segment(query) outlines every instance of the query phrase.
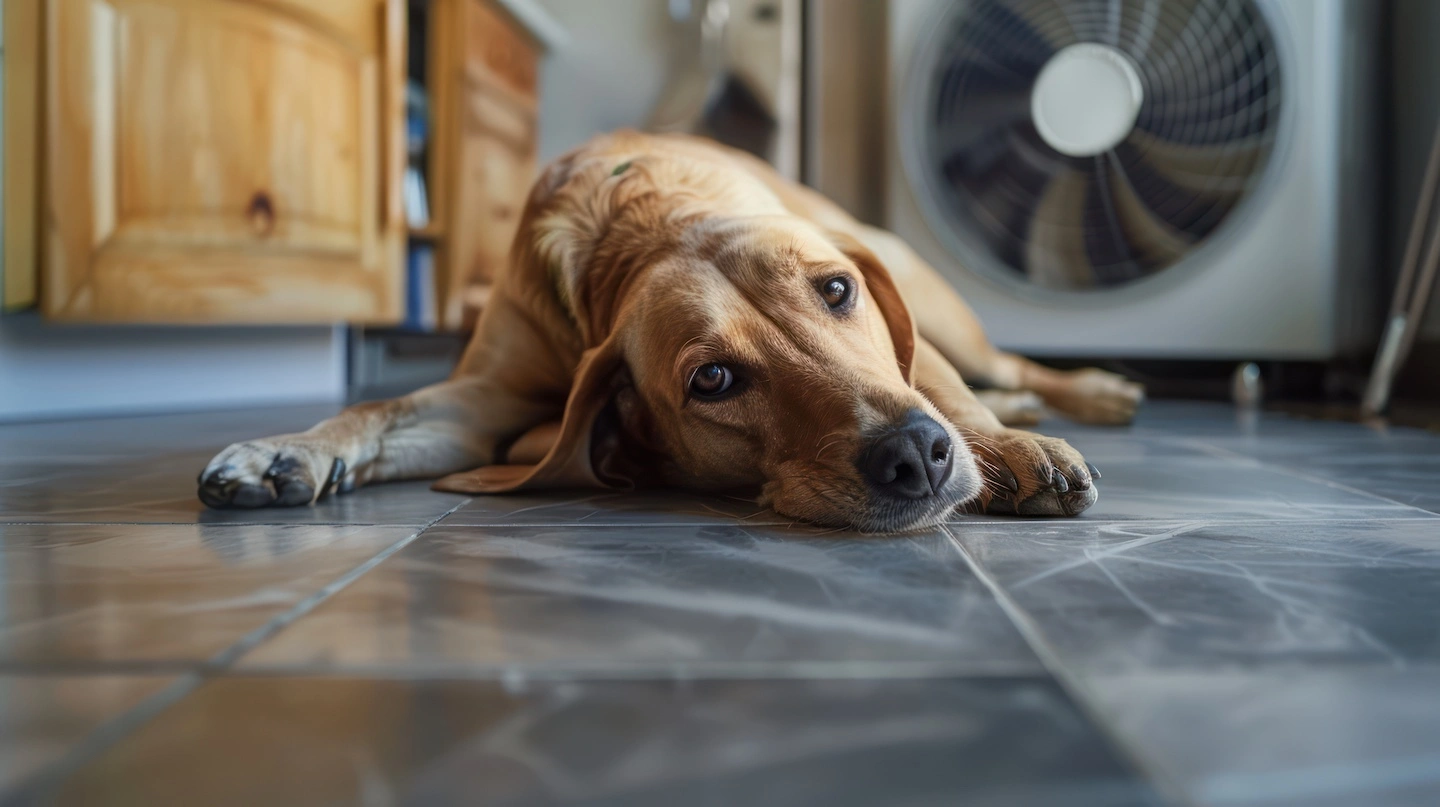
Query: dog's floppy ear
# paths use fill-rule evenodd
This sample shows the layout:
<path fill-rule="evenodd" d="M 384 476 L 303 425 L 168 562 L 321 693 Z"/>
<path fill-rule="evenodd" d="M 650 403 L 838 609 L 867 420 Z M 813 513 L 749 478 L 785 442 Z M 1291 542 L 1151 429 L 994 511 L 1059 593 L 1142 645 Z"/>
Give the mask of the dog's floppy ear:
<path fill-rule="evenodd" d="M 542 424 L 521 437 L 509 452 L 511 461 L 522 463 L 491 465 L 445 477 L 433 485 L 436 490 L 469 494 L 505 493 L 521 490 L 564 488 L 604 488 L 629 489 L 635 482 L 609 458 L 615 454 L 619 438 L 611 405 L 624 362 L 614 336 L 597 347 L 587 350 L 580 359 L 562 419 L 558 425 Z"/>
<path fill-rule="evenodd" d="M 917 335 L 915 326 L 907 307 L 897 289 L 889 272 L 875 255 L 855 238 L 842 232 L 830 231 L 829 236 L 832 242 L 856 264 L 864 278 L 866 286 L 879 307 L 888 327 L 901 373 L 906 381 L 910 382 Z"/>

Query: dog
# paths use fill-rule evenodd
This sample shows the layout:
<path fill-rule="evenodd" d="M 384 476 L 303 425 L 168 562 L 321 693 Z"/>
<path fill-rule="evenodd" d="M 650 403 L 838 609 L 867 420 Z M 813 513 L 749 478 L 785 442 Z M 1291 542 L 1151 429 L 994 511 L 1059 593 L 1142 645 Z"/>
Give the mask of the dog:
<path fill-rule="evenodd" d="M 528 198 L 511 252 L 462 358 L 449 380 L 399 399 L 354 405 L 306 432 L 237 443 L 220 452 L 199 476 L 199 498 L 211 508 L 296 507 L 380 481 L 438 477 L 437 490 L 474 494 L 575 487 L 621 489 L 658 485 L 698 491 L 745 491 L 787 518 L 868 532 L 904 531 L 934 525 L 955 511 L 1073 517 L 1096 502 L 1098 472 L 1066 441 L 1012 428 L 1033 423 L 1040 403 L 1083 423 L 1127 424 L 1144 394 L 1138 385 L 1099 369 L 1059 372 L 995 349 L 962 298 L 897 236 L 858 222 L 820 194 L 784 179 L 759 158 L 700 138 L 624 131 L 595 138 L 544 169 Z M 982 402 L 966 381 L 993 389 Z"/>

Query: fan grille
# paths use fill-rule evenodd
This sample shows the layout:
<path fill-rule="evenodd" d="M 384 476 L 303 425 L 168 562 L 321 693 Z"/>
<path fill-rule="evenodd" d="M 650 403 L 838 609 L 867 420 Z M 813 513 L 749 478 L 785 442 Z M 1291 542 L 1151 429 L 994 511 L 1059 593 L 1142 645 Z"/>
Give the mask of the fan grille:
<path fill-rule="evenodd" d="M 1150 277 L 1180 262 L 1218 229 L 1255 189 L 1274 150 L 1281 111 L 1281 67 L 1272 32 L 1254 0 L 971 0 L 954 4 L 941 16 L 929 49 L 917 56 L 923 103 L 910 112 L 920 117 L 920 184 L 938 205 L 954 234 L 1011 279 L 1045 288 L 1078 291 L 1117 287 Z M 1043 68 L 1062 48 L 1081 43 L 1103 44 L 1127 56 L 1139 77 L 1144 94 L 1133 129 L 1117 146 L 1094 156 L 1068 157 L 1048 145 L 1031 118 L 1031 93 Z"/>

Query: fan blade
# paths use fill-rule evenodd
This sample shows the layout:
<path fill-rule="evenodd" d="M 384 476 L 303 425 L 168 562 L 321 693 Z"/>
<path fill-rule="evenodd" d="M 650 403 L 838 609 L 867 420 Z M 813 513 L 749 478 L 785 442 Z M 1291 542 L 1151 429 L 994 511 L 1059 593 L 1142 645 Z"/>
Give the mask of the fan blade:
<path fill-rule="evenodd" d="M 1074 42 L 1093 42 L 1119 47 L 1122 39 L 1125 25 L 1125 10 L 1123 0 L 1049 0 L 1045 5 L 1050 15 L 1062 15 L 1066 20 Z"/>
<path fill-rule="evenodd" d="M 1157 88 L 1196 81 L 1211 65 L 1195 62 L 1197 45 L 1213 36 L 1238 14 L 1237 4 L 1232 0 L 1150 0 L 1141 8 L 1135 37 L 1128 43 L 1127 51 L 1136 62 L 1148 66 L 1152 81 Z"/>
<path fill-rule="evenodd" d="M 1043 191 L 1057 172 L 1064 170 L 1064 163 L 1051 157 L 1031 141 L 1038 138 L 1030 128 L 1029 135 L 1022 129 L 998 133 L 990 142 L 990 151 L 982 157 L 973 150 L 954 153 L 941 166 L 942 174 L 964 207 L 965 217 L 976 222 L 980 233 L 996 255 L 1011 266 L 1021 267 L 1026 229 Z"/>
<path fill-rule="evenodd" d="M 1053 0 L 1037 3 L 1017 3 L 1012 0 L 976 0 L 964 11 L 962 24 L 958 26 L 954 40 L 957 46 L 964 49 L 968 58 L 978 53 L 999 67 L 1017 75 L 1033 78 L 1058 49 L 1075 41 L 1074 36 L 1064 24 L 1065 17 L 1056 11 L 1060 8 Z"/>
<path fill-rule="evenodd" d="M 1212 143 L 1260 134 L 1273 127 L 1278 101 L 1277 67 L 1272 54 L 1246 53 L 1246 63 L 1233 74 L 1223 75 L 1213 72 L 1206 77 L 1182 85 L 1158 86 L 1149 91 L 1135 127 L 1171 141 L 1195 144 Z"/>
<path fill-rule="evenodd" d="M 1190 32 L 1189 25 L 1196 24 L 1197 15 L 1196 10 L 1202 3 L 1208 3 L 1212 0 L 1131 0 L 1139 6 L 1133 16 L 1136 21 L 1133 35 L 1121 43 L 1128 54 L 1138 62 L 1146 62 L 1158 65 L 1163 64 L 1176 47 Z"/>
<path fill-rule="evenodd" d="M 937 152 L 946 156 L 947 165 L 962 155 L 971 164 L 966 173 L 981 173 L 993 159 L 1008 130 L 1030 117 L 1030 93 L 1035 79 L 1054 50 L 1036 31 L 1004 4 L 983 0 L 967 11 L 953 33 L 950 44 L 939 57 L 933 81 L 932 131 Z"/>
<path fill-rule="evenodd" d="M 1133 59 L 1143 64 L 1156 42 L 1156 34 L 1160 29 L 1163 11 L 1172 4 L 1159 0 L 1125 0 L 1121 5 L 1121 14 L 1122 20 L 1120 38 L 1115 44 Z"/>
<path fill-rule="evenodd" d="M 1071 5 L 1070 0 L 1032 0 L 1028 2 L 1014 3 L 1010 11 L 1024 21 L 1051 49 L 1051 53 L 1046 54 L 1047 59 L 1054 52 L 1083 40 L 1076 30 L 1073 21 L 1070 17 Z"/>
<path fill-rule="evenodd" d="M 1114 155 L 1109 155 L 1105 169 L 1109 182 L 1110 197 L 1118 224 L 1137 261 L 1147 270 L 1172 264 L 1185 255 L 1195 243 L 1193 239 L 1154 216 L 1136 193 L 1127 174 Z"/>
<path fill-rule="evenodd" d="M 1228 200 L 1232 203 L 1252 185 L 1258 168 L 1270 149 L 1271 138 L 1253 138 L 1217 145 L 1186 145 L 1170 142 L 1136 131 L 1128 139 L 1128 143 L 1138 150 L 1144 162 L 1171 183 L 1193 192 Z"/>
<path fill-rule="evenodd" d="M 1238 200 L 1238 195 L 1231 193 L 1220 194 L 1188 188 L 1171 181 L 1129 143 L 1123 143 L 1114 150 L 1114 158 L 1122 168 L 1136 196 L 1153 216 L 1170 227 L 1198 240 L 1208 236 Z"/>
<path fill-rule="evenodd" d="M 1010 140 L 1015 129 L 1029 123 L 1029 100 L 1023 97 L 1000 98 L 992 96 L 967 106 L 967 113 L 935 124 L 932 135 L 937 153 L 946 155 L 944 163 L 947 175 L 958 173 L 973 175 L 986 173 L 995 162 L 1005 156 L 1010 147 Z"/>
<path fill-rule="evenodd" d="M 1097 286 L 1121 285 L 1142 278 L 1146 272 L 1122 227 L 1117 214 L 1111 177 L 1106 170 L 1105 157 L 1096 157 L 1092 163 L 1083 220 L 1087 256 Z"/>
<path fill-rule="evenodd" d="M 1053 178 L 1036 205 L 1026 234 L 1023 265 L 1030 282 L 1045 288 L 1071 290 L 1093 288 L 1096 279 L 1087 252 L 1084 224 L 1084 217 L 1088 185 L 1088 178 L 1079 171 L 1067 169 Z"/>
<path fill-rule="evenodd" d="M 1153 108 L 1142 112 L 1140 127 L 1160 134 L 1161 128 L 1152 122 L 1186 121 L 1188 131 L 1206 129 L 1208 124 L 1225 121 L 1219 131 L 1247 134 L 1261 130 L 1266 121 L 1265 104 L 1272 99 L 1274 76 L 1278 70 L 1274 45 L 1264 21 L 1248 2 L 1206 2 L 1194 8 L 1178 39 L 1163 53 L 1146 53 L 1136 58 L 1147 76 L 1147 105 Z"/>

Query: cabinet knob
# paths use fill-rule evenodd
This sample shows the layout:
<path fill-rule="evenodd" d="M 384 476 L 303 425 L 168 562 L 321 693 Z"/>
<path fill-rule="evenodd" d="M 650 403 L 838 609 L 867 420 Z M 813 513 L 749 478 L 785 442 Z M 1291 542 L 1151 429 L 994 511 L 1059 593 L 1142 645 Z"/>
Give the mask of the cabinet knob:
<path fill-rule="evenodd" d="M 248 206 L 247 217 L 255 234 L 261 236 L 268 236 L 273 231 L 275 223 L 275 216 L 274 205 L 268 194 L 263 191 L 258 191 L 253 196 Z"/>

